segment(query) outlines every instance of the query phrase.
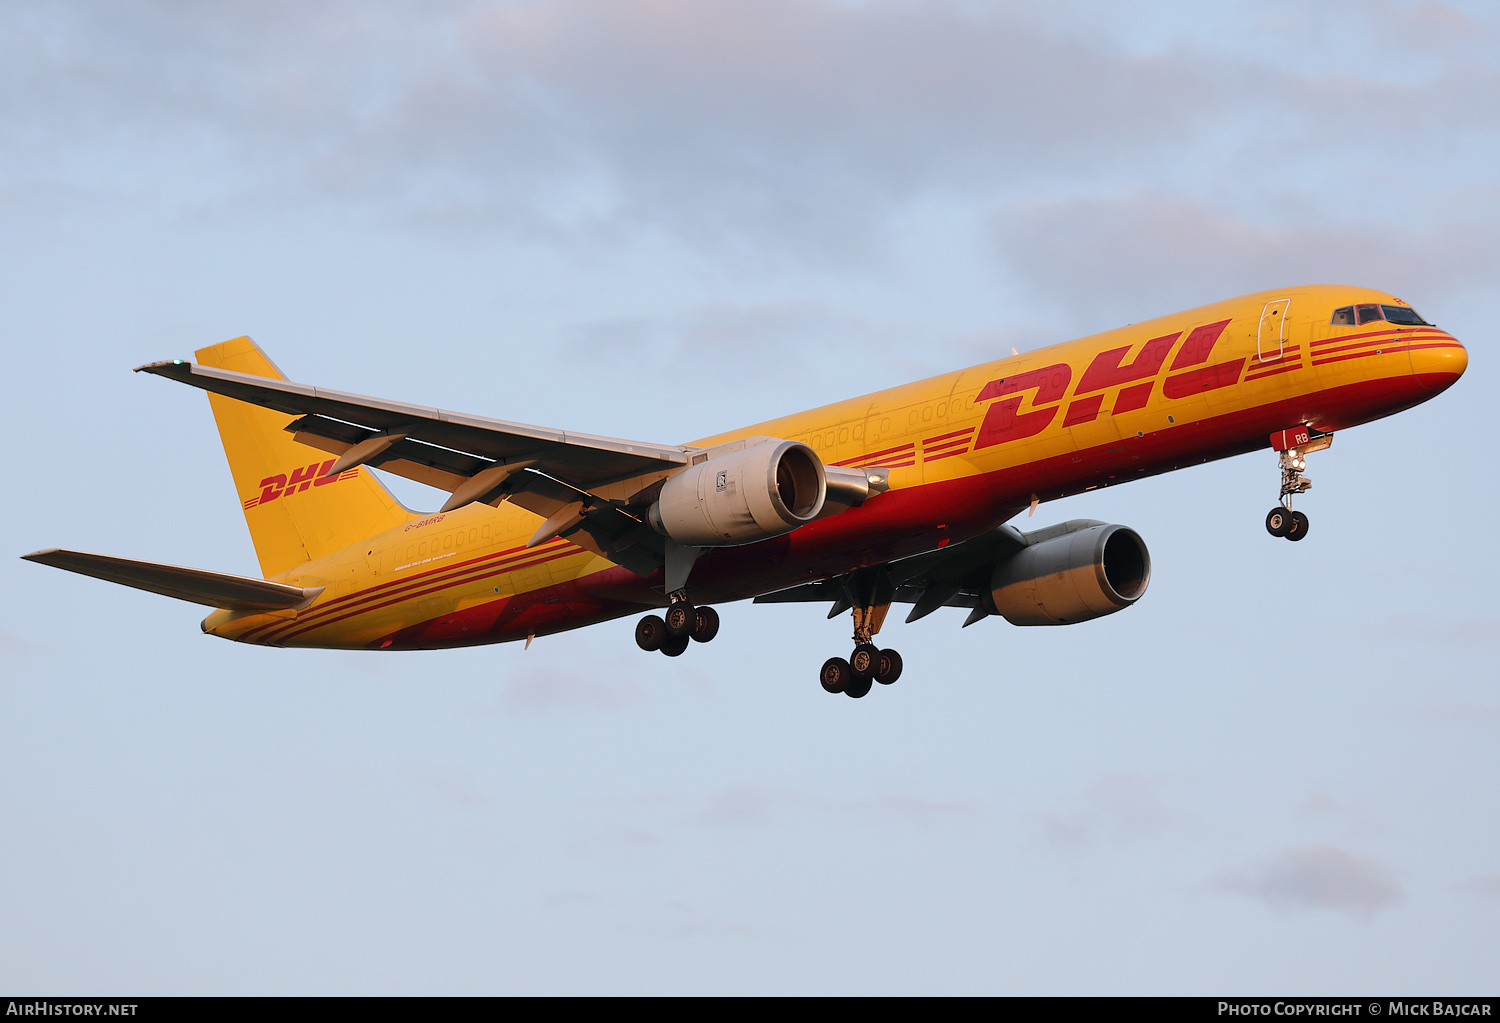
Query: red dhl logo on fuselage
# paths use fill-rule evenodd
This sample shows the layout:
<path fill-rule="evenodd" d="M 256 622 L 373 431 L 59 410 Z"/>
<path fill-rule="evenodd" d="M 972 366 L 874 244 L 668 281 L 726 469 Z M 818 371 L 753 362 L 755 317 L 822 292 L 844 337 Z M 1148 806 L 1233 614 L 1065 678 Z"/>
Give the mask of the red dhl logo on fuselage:
<path fill-rule="evenodd" d="M 1063 362 L 989 382 L 975 398 L 975 404 L 992 400 L 975 442 L 974 449 L 1025 439 L 1041 432 L 1054 422 L 1072 380 L 1072 367 Z M 1116 416 L 1145 407 L 1169 353 L 1182 335 L 1180 331 L 1148 340 L 1130 364 L 1123 361 L 1132 346 L 1128 345 L 1098 353 L 1085 371 L 1068 406 L 1062 425 L 1069 427 L 1092 421 L 1099 415 L 1107 389 L 1121 387 L 1111 411 Z M 1188 334 L 1171 365 L 1162 392 L 1168 399 L 1179 399 L 1237 383 L 1247 357 L 1208 365 L 1214 346 L 1231 320 L 1224 320 L 1197 327 Z M 1025 393 L 1034 390 L 1033 412 L 1019 413 Z"/>
<path fill-rule="evenodd" d="M 242 505 L 247 510 L 280 498 L 305 491 L 312 487 L 322 487 L 358 476 L 358 468 L 350 469 L 336 476 L 323 476 L 335 464 L 332 458 L 321 463 L 316 462 L 290 472 L 266 477 L 258 484 L 262 489 L 260 494 L 242 501 Z"/>
<path fill-rule="evenodd" d="M 926 463 L 966 454 L 974 450 L 1020 440 L 1039 434 L 1054 422 L 1074 377 L 1070 364 L 1059 363 L 988 382 L 974 398 L 974 403 L 992 402 L 976 434 L 974 426 L 925 438 L 921 443 L 921 456 Z M 1128 364 L 1123 361 L 1133 345 L 1126 345 L 1101 352 L 1090 362 L 1068 404 L 1062 426 L 1071 427 L 1093 421 L 1100 415 L 1108 389 L 1120 388 L 1111 410 L 1116 416 L 1145 407 L 1169 354 L 1183 333 L 1179 331 L 1149 340 Z M 1192 329 L 1169 367 L 1162 391 L 1171 400 L 1237 384 L 1249 357 L 1209 364 L 1213 349 L 1231 320 L 1227 319 Z M 834 464 L 842 466 L 898 468 L 917 464 L 918 442 L 909 443 L 859 455 Z M 1027 392 L 1034 392 L 1030 412 L 1019 412 Z"/>

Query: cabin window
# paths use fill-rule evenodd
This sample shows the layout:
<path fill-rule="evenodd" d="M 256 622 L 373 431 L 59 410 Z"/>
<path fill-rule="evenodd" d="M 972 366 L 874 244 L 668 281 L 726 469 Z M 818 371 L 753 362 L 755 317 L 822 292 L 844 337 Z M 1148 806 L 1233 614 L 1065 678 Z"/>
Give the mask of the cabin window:
<path fill-rule="evenodd" d="M 1339 308 L 1334 311 L 1331 320 L 1331 325 L 1355 325 L 1355 319 L 1354 309 L 1353 305 Z"/>
<path fill-rule="evenodd" d="M 1387 321 L 1402 325 L 1430 325 L 1417 314 L 1414 309 L 1404 306 L 1382 305 L 1381 308 Z"/>
<path fill-rule="evenodd" d="M 1358 323 L 1362 325 L 1368 323 L 1376 321 L 1380 321 L 1384 318 L 1380 310 L 1380 306 L 1376 304 L 1363 304 L 1356 307 L 1358 318 Z"/>

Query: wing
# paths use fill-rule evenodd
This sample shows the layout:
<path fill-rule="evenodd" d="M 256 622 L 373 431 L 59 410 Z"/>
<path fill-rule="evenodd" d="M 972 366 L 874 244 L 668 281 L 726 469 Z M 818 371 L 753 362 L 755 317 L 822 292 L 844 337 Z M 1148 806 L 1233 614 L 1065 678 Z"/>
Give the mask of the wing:
<path fill-rule="evenodd" d="M 141 366 L 136 369 L 297 417 L 286 428 L 297 441 L 340 456 L 328 473 L 332 475 L 363 463 L 452 493 L 444 512 L 478 500 L 494 505 L 506 499 L 547 519 L 530 542 L 533 546 L 560 535 L 645 577 L 664 563 L 663 539 L 644 523 L 644 512 L 664 479 L 687 462 L 693 449 L 579 434 L 340 392 L 296 383 L 171 360 Z"/>
<path fill-rule="evenodd" d="M 248 611 L 267 611 L 306 608 L 324 587 L 306 588 L 264 580 L 175 566 L 59 549 L 50 549 L 24 555 L 23 559 L 147 591 L 212 607 Z"/>

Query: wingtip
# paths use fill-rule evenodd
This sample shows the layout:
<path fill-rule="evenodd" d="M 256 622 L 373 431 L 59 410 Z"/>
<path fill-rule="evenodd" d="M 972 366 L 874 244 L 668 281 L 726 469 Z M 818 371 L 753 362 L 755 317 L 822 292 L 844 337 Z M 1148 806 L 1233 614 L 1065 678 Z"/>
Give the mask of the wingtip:
<path fill-rule="evenodd" d="M 162 374 L 172 367 L 187 367 L 190 371 L 193 363 L 180 359 L 173 359 L 169 360 L 162 360 L 145 364 L 134 368 L 133 372 L 143 372 Z"/>
<path fill-rule="evenodd" d="M 61 549 L 52 548 L 34 551 L 20 556 L 21 559 L 36 562 L 41 562 L 48 556 L 53 554 L 60 553 Z"/>

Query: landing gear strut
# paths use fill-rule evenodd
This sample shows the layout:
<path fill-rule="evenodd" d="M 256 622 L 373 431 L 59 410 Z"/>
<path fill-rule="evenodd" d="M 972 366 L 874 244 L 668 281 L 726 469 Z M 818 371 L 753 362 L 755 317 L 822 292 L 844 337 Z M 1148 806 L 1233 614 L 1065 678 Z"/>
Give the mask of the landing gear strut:
<path fill-rule="evenodd" d="M 1309 522 L 1307 514 L 1292 509 L 1292 498 L 1312 488 L 1312 479 L 1302 473 L 1306 466 L 1306 455 L 1313 451 L 1325 449 L 1332 444 L 1332 434 L 1319 434 L 1305 427 L 1297 430 L 1288 430 L 1272 436 L 1272 442 L 1279 450 L 1279 464 L 1281 476 L 1280 503 L 1268 512 L 1265 522 L 1267 531 L 1273 536 L 1294 541 L 1301 541 L 1308 534 Z M 1293 446 L 1282 447 L 1279 438 L 1293 442 Z"/>
<path fill-rule="evenodd" d="M 874 683 L 893 684 L 902 672 L 902 657 L 893 649 L 880 650 L 871 640 L 879 632 L 895 590 L 882 571 L 854 573 L 846 582 L 846 597 L 836 604 L 829 617 L 848 607 L 853 613 L 855 647 L 848 658 L 834 657 L 825 662 L 820 671 L 819 681 L 826 692 L 844 694 L 852 698 L 862 698 L 869 693 Z"/>

